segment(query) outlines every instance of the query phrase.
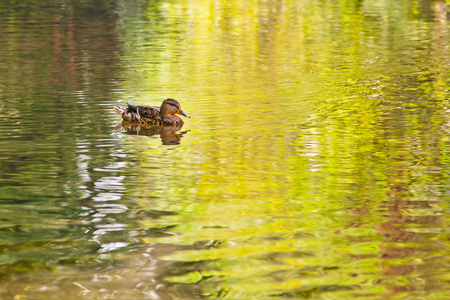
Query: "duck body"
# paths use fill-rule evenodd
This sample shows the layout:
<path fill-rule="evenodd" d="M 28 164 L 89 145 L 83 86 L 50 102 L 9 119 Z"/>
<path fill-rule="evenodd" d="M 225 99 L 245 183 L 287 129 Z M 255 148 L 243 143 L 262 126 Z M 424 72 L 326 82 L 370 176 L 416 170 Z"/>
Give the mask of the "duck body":
<path fill-rule="evenodd" d="M 135 105 L 131 103 L 127 102 L 128 107 L 124 108 L 119 106 L 114 107 L 116 113 L 120 115 L 124 121 L 141 124 L 153 125 L 172 126 L 182 126 L 184 123 L 182 119 L 175 114 L 179 114 L 191 118 L 188 114 L 181 110 L 181 107 L 177 100 L 171 99 L 165 99 L 160 107 L 155 106 L 139 105 Z"/>

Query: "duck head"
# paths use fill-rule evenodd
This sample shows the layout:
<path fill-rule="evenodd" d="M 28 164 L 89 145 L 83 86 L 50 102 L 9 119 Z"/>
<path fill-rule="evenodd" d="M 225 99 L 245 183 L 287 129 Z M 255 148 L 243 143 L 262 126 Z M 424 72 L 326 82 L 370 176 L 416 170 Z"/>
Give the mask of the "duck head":
<path fill-rule="evenodd" d="M 175 114 L 179 114 L 184 116 L 190 118 L 190 116 L 182 110 L 180 105 L 178 101 L 173 99 L 167 99 L 165 100 L 164 100 L 160 108 L 160 112 L 163 117 L 171 117 Z"/>

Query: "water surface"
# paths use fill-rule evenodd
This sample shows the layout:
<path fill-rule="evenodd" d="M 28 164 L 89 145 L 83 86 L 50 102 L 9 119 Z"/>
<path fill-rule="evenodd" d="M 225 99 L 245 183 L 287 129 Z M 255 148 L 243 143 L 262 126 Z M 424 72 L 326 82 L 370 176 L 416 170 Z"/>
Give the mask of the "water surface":
<path fill-rule="evenodd" d="M 219 299 L 306 299 L 449 299 L 448 219 L 450 155 L 449 83 L 450 79 L 447 5 L 439 1 L 264 1 L 260 2 L 224 1 L 85 1 L 81 2 L 53 1 L 44 4 L 33 1 L 0 4 L 0 168 L 0 297 L 7 299 Z M 191 117 L 180 130 L 165 132 L 122 127 L 112 106 L 130 101 L 139 104 L 159 105 L 167 97 L 176 98 Z"/>

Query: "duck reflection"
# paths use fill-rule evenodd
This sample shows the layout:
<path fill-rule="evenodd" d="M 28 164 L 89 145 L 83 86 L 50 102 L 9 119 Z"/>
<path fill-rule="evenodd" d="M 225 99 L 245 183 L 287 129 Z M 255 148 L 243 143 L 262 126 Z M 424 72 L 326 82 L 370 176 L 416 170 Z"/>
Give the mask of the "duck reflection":
<path fill-rule="evenodd" d="M 181 138 L 190 131 L 180 131 L 184 124 L 173 125 L 169 126 L 155 125 L 145 125 L 124 121 L 115 127 L 115 130 L 125 130 L 127 134 L 136 135 L 142 135 L 151 136 L 160 135 L 161 140 L 163 145 L 176 145 L 180 144 Z"/>

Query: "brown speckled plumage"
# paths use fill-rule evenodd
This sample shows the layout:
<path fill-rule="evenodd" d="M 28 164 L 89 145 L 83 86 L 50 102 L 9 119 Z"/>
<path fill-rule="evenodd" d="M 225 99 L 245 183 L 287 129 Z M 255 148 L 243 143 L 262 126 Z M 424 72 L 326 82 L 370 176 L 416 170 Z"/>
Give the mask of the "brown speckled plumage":
<path fill-rule="evenodd" d="M 165 126 L 172 125 L 183 125 L 183 120 L 174 114 L 179 114 L 190 118 L 190 116 L 181 110 L 181 107 L 177 100 L 171 99 L 165 99 L 160 107 L 154 106 L 134 105 L 128 102 L 127 103 L 129 107 L 125 108 L 118 106 L 114 106 L 115 110 L 122 118 L 125 121 L 141 124 L 154 125 L 161 125 Z"/>

